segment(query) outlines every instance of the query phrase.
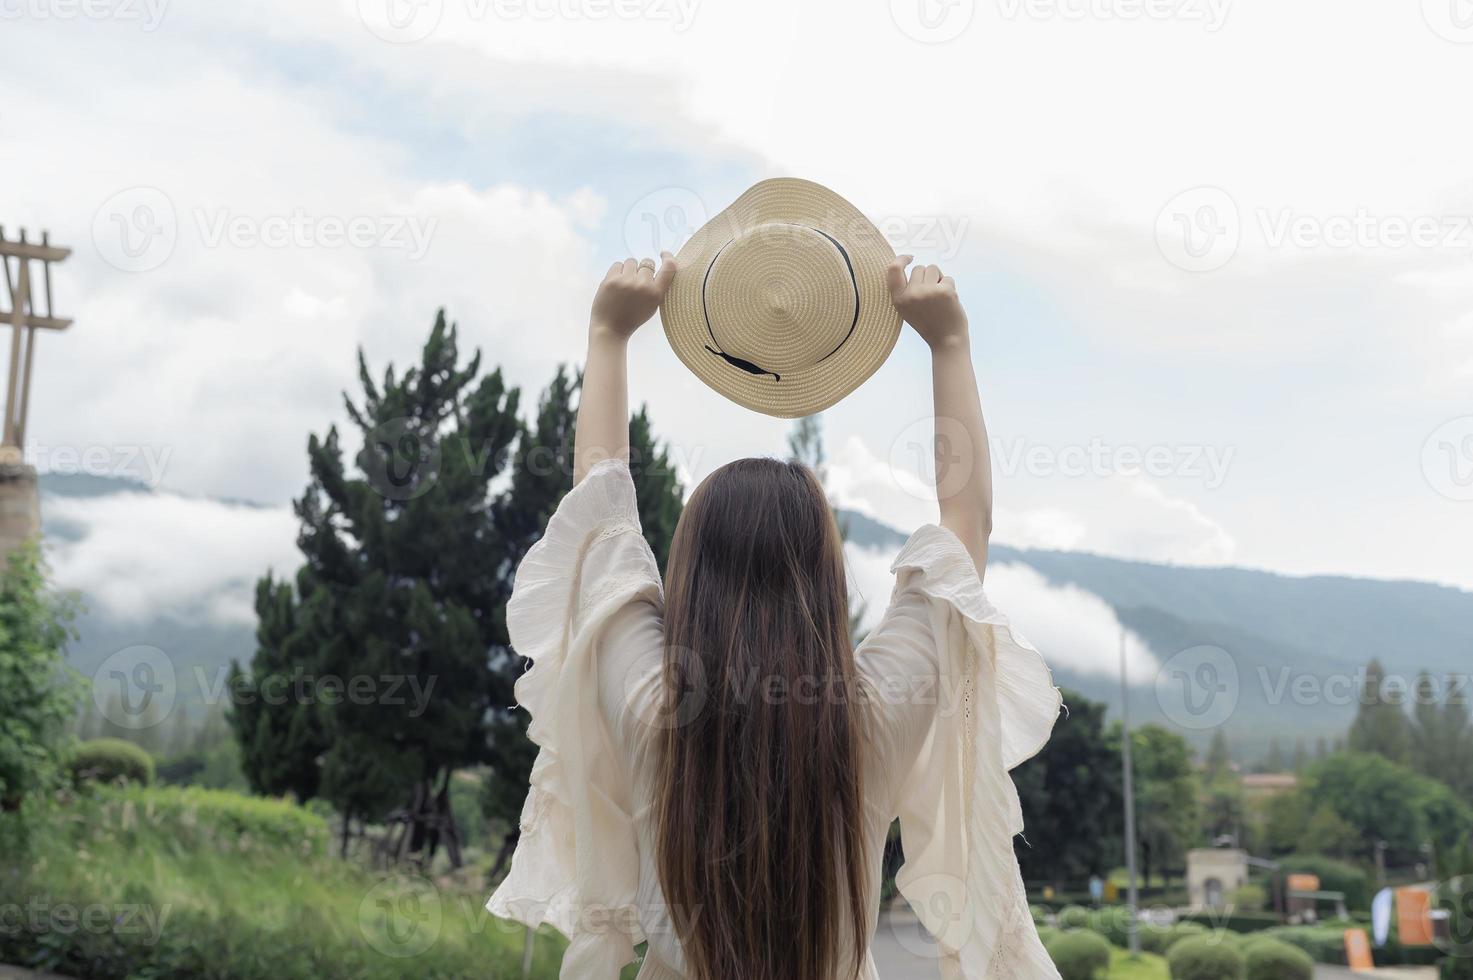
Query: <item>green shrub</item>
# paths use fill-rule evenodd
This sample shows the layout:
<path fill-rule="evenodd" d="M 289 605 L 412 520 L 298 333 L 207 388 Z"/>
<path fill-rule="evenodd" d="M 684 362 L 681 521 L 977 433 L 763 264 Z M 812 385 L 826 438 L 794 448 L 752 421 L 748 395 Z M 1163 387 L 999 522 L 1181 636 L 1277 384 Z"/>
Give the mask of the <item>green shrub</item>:
<path fill-rule="evenodd" d="M 1061 929 L 1083 929 L 1089 927 L 1090 911 L 1082 906 L 1072 905 L 1059 910 L 1057 917 L 1057 923 Z"/>
<path fill-rule="evenodd" d="M 1286 877 L 1291 874 L 1313 874 L 1319 877 L 1321 890 L 1344 892 L 1347 907 L 1351 909 L 1365 909 L 1369 907 L 1370 891 L 1366 872 L 1352 864 L 1322 855 L 1312 854 L 1291 854 L 1279 860 L 1280 869 L 1276 874 L 1278 887 L 1285 887 Z"/>
<path fill-rule="evenodd" d="M 74 783 L 93 782 L 111 783 L 121 781 L 130 781 L 147 786 L 153 782 L 155 771 L 153 759 L 146 751 L 131 742 L 114 738 L 101 738 L 80 743 L 72 754 L 69 766 Z"/>
<path fill-rule="evenodd" d="M 1316 962 L 1334 965 L 1344 965 L 1346 961 L 1344 949 L 1343 927 L 1328 924 L 1321 925 L 1284 926 L 1265 931 L 1262 936 L 1287 943 L 1305 952 Z"/>
<path fill-rule="evenodd" d="M 1051 926 L 1044 925 L 1036 926 L 1036 930 L 1041 942 L 1046 947 L 1063 933 L 1059 930 Z"/>
<path fill-rule="evenodd" d="M 1124 948 L 1129 946 L 1129 908 L 1123 905 L 1111 905 L 1090 912 L 1088 928 L 1099 934 L 1113 945 Z"/>
<path fill-rule="evenodd" d="M 0 812 L 0 877 L 5 895 L 36 902 L 37 916 L 27 911 L 0 926 L 0 963 L 23 964 L 30 969 L 93 980 L 286 980 L 303 976 L 321 980 L 447 980 L 475 976 L 491 980 L 517 979 L 524 931 L 480 912 L 481 887 L 461 881 L 372 873 L 328 854 L 329 826 L 321 817 L 286 802 L 197 789 L 102 786 L 64 801 L 50 801 L 36 819 L 29 852 L 7 850 L 7 829 L 20 815 Z M 536 936 L 533 980 L 553 980 L 564 943 L 545 929 Z M 104 922 L 80 917 L 107 912 Z M 430 945 L 415 953 L 422 936 Z"/>
<path fill-rule="evenodd" d="M 1163 945 L 1162 952 L 1167 953 L 1183 940 L 1210 937 L 1213 931 L 1197 922 L 1185 921 L 1180 921 L 1167 928 Z"/>
<path fill-rule="evenodd" d="M 1167 958 L 1171 980 L 1244 980 L 1244 959 L 1234 944 L 1219 937 L 1190 936 L 1173 943 Z"/>
<path fill-rule="evenodd" d="M 1263 911 L 1268 905 L 1268 892 L 1264 886 L 1257 884 L 1247 884 L 1233 891 L 1229 899 L 1231 907 L 1236 911 L 1251 912 Z"/>
<path fill-rule="evenodd" d="M 1289 944 L 1265 937 L 1259 937 L 1243 944 L 1246 980 L 1313 980 L 1314 962 L 1307 953 Z"/>
<path fill-rule="evenodd" d="M 1035 904 L 1030 906 L 1030 911 L 1034 924 L 1040 926 L 1045 925 L 1048 921 L 1049 910 L 1044 906 Z"/>
<path fill-rule="evenodd" d="M 1246 933 L 1259 931 L 1280 925 L 1280 919 L 1275 912 L 1237 909 L 1230 913 L 1221 910 L 1186 913 L 1181 918 L 1186 921 L 1196 922 L 1210 928 L 1221 928 L 1233 932 Z"/>
<path fill-rule="evenodd" d="M 1109 944 L 1099 935 L 1088 930 L 1072 929 L 1060 933 L 1045 947 L 1063 980 L 1103 980 L 1109 968 L 1111 953 Z"/>

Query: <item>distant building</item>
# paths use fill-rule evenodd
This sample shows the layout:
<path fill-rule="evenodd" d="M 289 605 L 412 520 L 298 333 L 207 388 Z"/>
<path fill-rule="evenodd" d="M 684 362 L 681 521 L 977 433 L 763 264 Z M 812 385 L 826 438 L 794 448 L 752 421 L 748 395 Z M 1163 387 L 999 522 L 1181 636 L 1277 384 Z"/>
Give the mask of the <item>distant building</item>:
<path fill-rule="evenodd" d="M 1235 891 L 1248 883 L 1248 856 L 1246 851 L 1234 848 L 1207 848 L 1190 850 L 1187 854 L 1187 881 L 1190 907 L 1194 911 L 1225 908 Z"/>
<path fill-rule="evenodd" d="M 1245 796 L 1259 798 L 1276 795 L 1294 790 L 1299 784 L 1298 776 L 1291 772 L 1280 772 L 1276 773 L 1254 773 L 1244 774 L 1240 779 Z"/>

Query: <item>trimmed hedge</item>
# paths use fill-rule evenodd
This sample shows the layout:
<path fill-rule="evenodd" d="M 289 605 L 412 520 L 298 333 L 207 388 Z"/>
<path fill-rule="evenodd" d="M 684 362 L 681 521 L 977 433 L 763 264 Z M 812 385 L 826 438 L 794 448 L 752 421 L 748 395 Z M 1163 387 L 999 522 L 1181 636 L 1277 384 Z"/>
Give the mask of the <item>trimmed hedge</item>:
<path fill-rule="evenodd" d="M 1282 926 L 1258 934 L 1289 943 L 1304 951 L 1316 962 L 1334 965 L 1346 965 L 1344 942 L 1344 930 L 1356 924 L 1340 922 L 1327 922 L 1316 925 Z M 1411 947 L 1400 945 L 1394 926 L 1386 945 L 1371 950 L 1376 966 L 1435 965 L 1443 955 L 1435 946 Z"/>
<path fill-rule="evenodd" d="M 1355 865 L 1344 861 L 1317 854 L 1292 854 L 1279 859 L 1280 870 L 1275 873 L 1275 886 L 1284 888 L 1288 875 L 1304 873 L 1319 876 L 1321 891 L 1343 891 L 1347 907 L 1354 910 L 1363 910 L 1370 907 L 1370 888 L 1366 872 Z"/>
<path fill-rule="evenodd" d="M 1244 958 L 1233 943 L 1217 938 L 1202 936 L 1191 936 L 1174 943 L 1167 957 L 1171 980 L 1244 980 Z"/>
<path fill-rule="evenodd" d="M 1250 933 L 1272 928 L 1280 925 L 1280 920 L 1276 913 L 1265 911 L 1251 911 L 1235 910 L 1231 914 L 1221 911 L 1205 911 L 1184 913 L 1180 920 L 1201 924 L 1211 929 L 1221 928 L 1240 933 Z"/>
<path fill-rule="evenodd" d="M 1063 908 L 1057 914 L 1057 925 L 1063 929 L 1081 929 L 1088 928 L 1090 923 L 1090 910 L 1082 906 L 1076 905 L 1071 905 Z"/>
<path fill-rule="evenodd" d="M 1246 980 L 1313 980 L 1314 962 L 1306 953 L 1290 944 L 1264 937 L 1253 939 L 1243 944 Z"/>
<path fill-rule="evenodd" d="M 1045 948 L 1058 970 L 1062 980 L 1103 980 L 1109 968 L 1111 956 L 1110 945 L 1099 935 L 1088 930 L 1074 929 L 1059 933 Z"/>
<path fill-rule="evenodd" d="M 69 769 L 74 783 L 94 782 L 111 783 L 121 781 L 130 781 L 146 786 L 154 782 L 155 770 L 153 758 L 142 748 L 125 740 L 113 738 L 102 738 L 82 742 L 74 749 L 69 762 Z"/>

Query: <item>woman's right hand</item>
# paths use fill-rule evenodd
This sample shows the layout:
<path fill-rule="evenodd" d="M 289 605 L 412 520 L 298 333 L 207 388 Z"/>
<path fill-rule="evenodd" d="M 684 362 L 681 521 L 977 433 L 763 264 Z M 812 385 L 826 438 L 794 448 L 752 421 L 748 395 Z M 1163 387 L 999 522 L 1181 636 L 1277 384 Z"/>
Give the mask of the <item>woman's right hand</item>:
<path fill-rule="evenodd" d="M 896 256 L 887 271 L 887 279 L 894 305 L 905 321 L 910 324 L 934 352 L 956 346 L 964 346 L 968 340 L 968 321 L 958 297 L 954 280 L 934 265 L 914 267 L 907 281 L 906 268 L 914 258 L 909 255 Z"/>
<path fill-rule="evenodd" d="M 592 305 L 591 328 L 596 333 L 604 333 L 625 341 L 656 312 L 677 270 L 674 255 L 662 251 L 662 263 L 657 271 L 655 262 L 648 258 L 637 261 L 631 258 L 613 264 L 598 288 Z"/>

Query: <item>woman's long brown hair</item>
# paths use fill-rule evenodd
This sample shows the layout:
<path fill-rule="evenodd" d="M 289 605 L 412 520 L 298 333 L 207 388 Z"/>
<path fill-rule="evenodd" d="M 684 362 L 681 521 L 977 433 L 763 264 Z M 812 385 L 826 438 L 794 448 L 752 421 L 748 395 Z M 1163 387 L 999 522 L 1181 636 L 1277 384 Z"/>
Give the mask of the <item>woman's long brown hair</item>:
<path fill-rule="evenodd" d="M 665 711 L 655 789 L 659 876 L 692 980 L 834 980 L 857 975 L 867 939 L 866 859 L 861 812 L 861 761 L 858 682 L 850 634 L 841 538 L 819 481 L 806 466 L 769 459 L 743 459 L 712 473 L 692 494 L 675 532 L 666 575 Z"/>

